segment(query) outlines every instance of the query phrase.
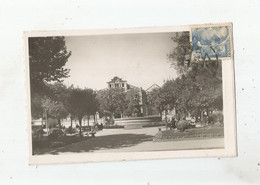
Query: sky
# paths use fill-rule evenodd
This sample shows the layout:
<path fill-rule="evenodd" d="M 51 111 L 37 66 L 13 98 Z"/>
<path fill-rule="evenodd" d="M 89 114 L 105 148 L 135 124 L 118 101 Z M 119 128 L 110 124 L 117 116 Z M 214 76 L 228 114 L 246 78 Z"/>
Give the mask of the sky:
<path fill-rule="evenodd" d="M 175 48 L 176 44 L 170 39 L 176 34 L 172 33 L 148 33 L 144 34 L 128 34 L 106 35 L 75 36 L 65 37 L 67 49 L 73 53 L 64 67 L 70 69 L 70 77 L 64 80 L 65 85 L 72 85 L 84 88 L 91 88 L 97 90 L 103 89 L 107 87 L 107 82 L 111 80 L 114 76 L 118 76 L 132 85 L 146 89 L 155 84 L 161 86 L 165 80 L 172 78 L 176 78 L 177 74 L 174 68 L 170 67 L 170 63 L 168 62 L 167 55 Z"/>

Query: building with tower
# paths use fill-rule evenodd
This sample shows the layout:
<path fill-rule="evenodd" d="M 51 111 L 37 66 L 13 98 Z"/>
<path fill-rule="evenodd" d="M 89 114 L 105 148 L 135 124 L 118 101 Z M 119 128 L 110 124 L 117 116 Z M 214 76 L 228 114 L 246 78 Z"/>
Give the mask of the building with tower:
<path fill-rule="evenodd" d="M 138 97 L 139 99 L 139 103 L 140 115 L 138 115 L 139 116 L 144 116 L 155 115 L 153 114 L 158 115 L 159 113 L 156 109 L 149 106 L 147 100 L 147 96 L 152 90 L 156 88 L 161 88 L 156 84 L 154 84 L 146 90 L 143 90 L 142 87 L 137 87 L 128 83 L 127 81 L 117 76 L 116 76 L 113 78 L 108 82 L 107 83 L 108 87 L 107 87 L 108 89 L 115 88 L 123 88 L 126 93 L 131 94 Z M 131 115 L 133 116 L 137 116 L 137 115 Z"/>

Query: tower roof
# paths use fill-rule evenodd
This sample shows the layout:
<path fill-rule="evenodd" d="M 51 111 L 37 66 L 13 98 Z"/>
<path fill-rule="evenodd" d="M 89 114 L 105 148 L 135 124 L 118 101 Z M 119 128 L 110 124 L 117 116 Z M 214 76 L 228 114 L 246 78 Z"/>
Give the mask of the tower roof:
<path fill-rule="evenodd" d="M 126 81 L 121 79 L 123 78 L 120 78 L 117 76 L 116 76 L 108 82 L 106 83 L 110 83 L 123 82 L 128 82 Z"/>

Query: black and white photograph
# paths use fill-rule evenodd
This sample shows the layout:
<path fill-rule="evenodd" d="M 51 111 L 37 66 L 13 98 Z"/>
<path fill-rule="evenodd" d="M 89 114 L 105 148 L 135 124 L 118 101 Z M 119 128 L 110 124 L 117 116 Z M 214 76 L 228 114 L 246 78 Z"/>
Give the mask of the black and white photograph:
<path fill-rule="evenodd" d="M 233 89 L 225 90 L 227 84 L 232 85 L 233 73 L 226 74 L 225 65 L 232 66 L 232 25 L 228 23 L 216 25 L 190 26 L 181 29 L 165 28 L 162 32 L 155 29 L 143 29 L 115 31 L 88 32 L 84 34 L 55 33 L 27 33 L 25 40 L 27 45 L 28 67 L 28 88 L 30 103 L 29 111 L 30 148 L 32 158 L 43 157 L 48 164 L 48 157 L 58 157 L 80 155 L 90 155 L 95 158 L 99 153 L 115 156 L 125 154 L 123 158 L 119 156 L 118 160 L 137 159 L 146 159 L 147 151 L 155 158 L 173 157 L 203 157 L 204 155 L 223 156 L 235 155 L 235 135 L 233 102 L 234 96 Z M 92 160 L 95 161 L 104 161 L 117 160 L 117 156 L 112 158 Z M 179 154 L 175 156 L 175 152 L 187 151 L 185 155 Z M 136 155 L 136 158 L 126 158 L 132 154 Z M 164 152 L 170 152 L 168 156 L 163 156 Z M 199 152 L 192 155 L 192 151 Z M 228 108 L 226 104 L 232 104 Z"/>

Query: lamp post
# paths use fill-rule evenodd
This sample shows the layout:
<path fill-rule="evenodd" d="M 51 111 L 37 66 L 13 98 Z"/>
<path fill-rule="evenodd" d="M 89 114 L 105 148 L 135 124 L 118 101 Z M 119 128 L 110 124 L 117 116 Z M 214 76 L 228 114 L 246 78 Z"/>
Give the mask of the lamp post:
<path fill-rule="evenodd" d="M 46 127 L 47 135 L 49 135 L 48 121 L 48 109 L 46 107 L 45 112 L 45 117 L 46 121 L 45 124 L 46 122 Z"/>

